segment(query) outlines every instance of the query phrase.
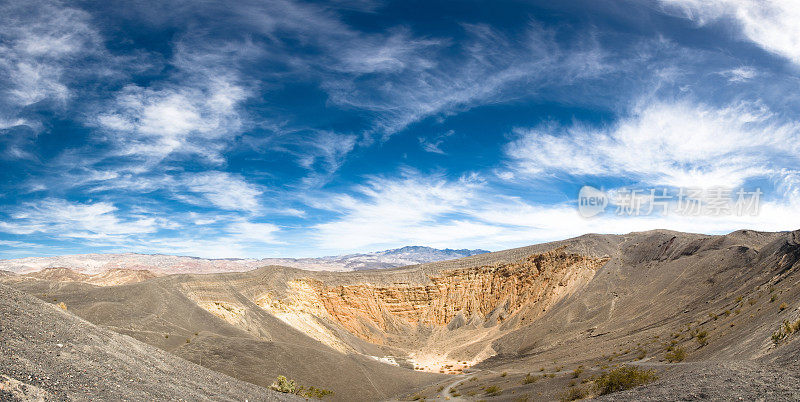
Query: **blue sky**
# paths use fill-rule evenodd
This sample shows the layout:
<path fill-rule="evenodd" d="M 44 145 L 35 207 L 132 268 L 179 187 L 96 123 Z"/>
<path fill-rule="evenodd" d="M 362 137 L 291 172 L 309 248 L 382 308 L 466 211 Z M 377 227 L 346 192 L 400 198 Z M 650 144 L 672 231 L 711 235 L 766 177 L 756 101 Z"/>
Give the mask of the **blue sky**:
<path fill-rule="evenodd" d="M 1 2 L 0 16 L 0 258 L 95 252 L 139 252 L 225 257 L 318 256 L 418 244 L 437 247 L 502 249 L 593 232 L 616 233 L 661 228 L 718 234 L 737 229 L 788 230 L 800 228 L 800 10 L 790 1 L 727 0 L 593 1 L 400 1 L 338 0 L 323 3 L 282 0 L 207 2 L 147 1 Z M 610 211 L 587 220 L 576 213 L 577 192 L 585 184 L 613 192 L 626 188 L 760 188 L 764 193 L 757 216 L 619 216 Z"/>

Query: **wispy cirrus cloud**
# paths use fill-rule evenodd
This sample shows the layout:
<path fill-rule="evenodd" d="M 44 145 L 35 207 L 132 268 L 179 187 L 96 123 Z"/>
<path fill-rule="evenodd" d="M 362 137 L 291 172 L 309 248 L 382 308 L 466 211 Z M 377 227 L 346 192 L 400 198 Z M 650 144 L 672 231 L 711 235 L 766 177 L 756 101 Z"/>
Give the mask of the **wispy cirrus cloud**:
<path fill-rule="evenodd" d="M 456 132 L 453 130 L 448 130 L 447 132 L 430 137 L 419 137 L 418 140 L 423 150 L 427 152 L 445 155 L 446 153 L 441 149 L 441 145 L 447 138 L 452 136 Z"/>
<path fill-rule="evenodd" d="M 13 106 L 22 107 L 46 100 L 64 103 L 70 95 L 70 90 L 64 80 L 64 72 L 70 68 L 75 57 L 83 57 L 87 53 L 97 52 L 100 47 L 100 37 L 89 23 L 90 15 L 78 9 L 62 6 L 58 3 L 42 2 L 8 2 L 0 7 L 0 34 L 3 40 L 0 44 L 0 74 L 3 78 L 0 88 L 6 95 L 3 99 L 10 102 Z"/>
<path fill-rule="evenodd" d="M 177 213 L 165 218 L 163 211 L 155 210 L 151 207 L 122 209 L 112 202 L 106 201 L 73 202 L 63 199 L 50 198 L 24 204 L 7 213 L 0 223 L 0 232 L 32 239 L 56 241 L 79 242 L 92 245 L 96 250 L 117 251 L 185 253 L 212 257 L 249 255 L 256 256 L 263 255 L 263 249 L 281 243 L 276 237 L 281 228 L 274 224 L 242 217 L 235 214 L 223 215 L 225 222 L 219 222 L 220 213 L 213 212 L 206 215 Z M 0 246 L 22 249 L 37 249 L 36 243 L 13 240 L 0 240 Z M 168 234 L 176 230 L 180 232 L 179 236 Z M 216 217 L 211 220 L 203 217 Z"/>
<path fill-rule="evenodd" d="M 577 176 L 605 176 L 622 177 L 647 183 L 680 187 L 738 186 L 749 178 L 766 176 L 779 171 L 786 165 L 799 164 L 800 123 L 773 113 L 760 103 L 741 103 L 719 108 L 687 101 L 666 102 L 646 100 L 631 111 L 630 115 L 608 126 L 600 127 L 578 123 L 566 126 L 546 124 L 536 128 L 515 130 L 519 138 L 506 146 L 506 153 L 517 171 L 529 174 L 552 173 Z"/>
<path fill-rule="evenodd" d="M 109 202 L 91 202 L 83 203 L 51 198 L 22 205 L 8 215 L 9 219 L 0 223 L 0 230 L 7 233 L 25 235 L 37 233 L 55 235 L 60 237 L 88 239 L 121 236 L 136 234 L 152 233 L 158 230 L 159 220 L 153 217 L 137 217 L 121 218 L 117 207 Z"/>
<path fill-rule="evenodd" d="M 353 194 L 328 195 L 315 203 L 318 208 L 326 208 L 341 214 L 339 218 L 316 226 L 317 237 L 323 248 L 336 249 L 360 249 L 390 245 L 420 243 L 435 245 L 453 244 L 477 237 L 486 237 L 497 233 L 497 228 L 455 216 L 466 209 L 480 185 L 466 177 L 453 183 L 438 175 L 423 175 L 413 171 L 408 171 L 398 178 L 388 178 L 374 177 L 354 189 Z M 446 221 L 441 218 L 452 214 Z"/>
<path fill-rule="evenodd" d="M 598 44 L 589 37 L 569 45 L 560 44 L 554 38 L 555 33 L 535 24 L 528 26 L 520 36 L 508 36 L 486 25 L 474 24 L 462 24 L 466 38 L 460 46 L 456 57 L 438 57 L 441 53 L 450 50 L 446 41 L 438 43 L 427 42 L 415 51 L 398 52 L 408 57 L 408 61 L 392 63 L 399 68 L 374 71 L 371 75 L 358 74 L 358 70 L 347 75 L 328 78 L 322 84 L 334 102 L 341 105 L 376 112 L 374 130 L 385 138 L 420 120 L 437 115 L 445 115 L 482 104 L 503 102 L 534 94 L 543 89 L 570 85 L 582 80 L 590 80 L 616 71 L 616 67 L 605 60 L 606 54 Z"/>
<path fill-rule="evenodd" d="M 175 69 L 170 75 L 147 86 L 129 84 L 117 92 L 108 102 L 98 105 L 90 122 L 103 132 L 113 133 L 107 138 L 116 148 L 108 157 L 130 158 L 139 163 L 142 158 L 152 165 L 156 165 L 166 158 L 175 155 L 197 155 L 203 157 L 207 163 L 218 165 L 225 161 L 221 154 L 240 133 L 247 118 L 241 108 L 241 103 L 254 94 L 254 87 L 243 84 L 236 66 L 236 60 L 258 51 L 247 41 L 232 43 L 225 41 L 211 45 L 192 35 L 187 35 L 173 43 L 174 53 L 168 64 Z"/>
<path fill-rule="evenodd" d="M 774 178 L 785 195 L 776 199 L 762 200 L 757 215 L 694 216 L 675 214 L 664 216 L 660 214 L 634 216 L 618 215 L 611 209 L 608 213 L 589 219 L 581 217 L 577 210 L 576 194 L 565 194 L 567 201 L 541 203 L 533 202 L 522 196 L 499 194 L 491 183 L 465 178 L 449 180 L 438 174 L 422 174 L 418 172 L 405 172 L 399 176 L 374 178 L 364 186 L 358 186 L 343 194 L 325 196 L 326 205 L 341 214 L 330 221 L 316 226 L 316 237 L 323 249 L 366 250 L 420 242 L 440 247 L 448 247 L 457 244 L 461 247 L 486 247 L 498 250 L 593 233 L 625 233 L 659 228 L 698 233 L 725 233 L 743 228 L 772 231 L 779 230 L 793 230 L 800 219 L 800 182 L 796 173 L 784 172 Z"/>
<path fill-rule="evenodd" d="M 211 171 L 212 172 L 192 173 L 184 175 L 180 183 L 185 187 L 187 191 L 201 196 L 204 202 L 200 202 L 196 199 L 186 197 L 184 193 L 175 195 L 180 198 L 194 204 L 210 204 L 216 207 L 227 210 L 238 210 L 254 213 L 260 210 L 259 196 L 263 193 L 258 187 L 246 181 L 242 177 L 225 172 Z"/>
<path fill-rule="evenodd" d="M 721 20 L 728 20 L 737 25 L 744 37 L 766 50 L 784 57 L 796 64 L 800 64 L 800 27 L 797 23 L 800 18 L 800 8 L 796 2 L 791 0 L 659 0 L 668 11 L 676 12 L 680 15 L 695 21 L 700 25 L 704 25 Z"/>
<path fill-rule="evenodd" d="M 236 134 L 241 125 L 241 119 L 235 107 L 246 97 L 244 89 L 219 77 L 198 87 L 169 86 L 158 90 L 131 85 L 123 89 L 118 95 L 111 110 L 99 115 L 96 121 L 100 128 L 114 132 L 113 141 L 118 144 L 117 156 L 150 157 L 160 160 L 174 153 L 199 154 L 214 163 L 222 163 L 223 159 L 219 153 L 223 145 L 217 141 Z"/>

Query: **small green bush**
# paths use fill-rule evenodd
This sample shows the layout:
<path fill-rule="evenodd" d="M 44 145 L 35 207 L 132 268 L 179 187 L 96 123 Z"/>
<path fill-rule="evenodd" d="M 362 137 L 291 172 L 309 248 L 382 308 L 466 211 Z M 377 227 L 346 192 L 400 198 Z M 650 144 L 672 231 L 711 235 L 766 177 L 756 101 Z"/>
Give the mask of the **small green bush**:
<path fill-rule="evenodd" d="M 565 393 L 560 396 L 560 401 L 573 401 L 583 399 L 588 396 L 588 392 L 585 388 L 581 387 L 570 387 Z"/>
<path fill-rule="evenodd" d="M 595 382 L 595 387 L 599 395 L 605 395 L 611 393 L 625 390 L 655 381 L 657 377 L 654 371 L 650 370 L 643 370 L 634 366 L 622 366 L 608 372 L 603 372 Z"/>
<path fill-rule="evenodd" d="M 538 376 L 534 376 L 529 373 L 523 378 L 523 384 L 528 384 L 536 382 L 538 380 Z"/>
<path fill-rule="evenodd" d="M 800 320 L 795 321 L 794 323 L 790 323 L 788 320 L 784 320 L 781 326 L 777 331 L 772 334 L 772 340 L 775 345 L 777 345 L 791 334 L 795 332 L 800 331 Z"/>
<path fill-rule="evenodd" d="M 707 345 L 708 343 L 708 332 L 705 330 L 698 332 L 695 336 L 698 343 L 701 347 Z"/>
<path fill-rule="evenodd" d="M 574 378 L 579 378 L 579 377 L 583 372 L 583 370 L 580 366 L 573 371 L 572 376 Z"/>
<path fill-rule="evenodd" d="M 270 389 L 283 393 L 295 394 L 305 398 L 312 398 L 321 399 L 328 395 L 335 393 L 332 391 L 312 386 L 308 388 L 302 386 L 298 387 L 294 380 L 290 380 L 281 375 L 270 385 Z"/>
<path fill-rule="evenodd" d="M 297 395 L 307 398 L 323 399 L 325 396 L 333 394 L 334 392 L 329 390 L 318 388 L 312 386 L 305 390 L 304 387 L 300 387 L 297 393 Z"/>
<path fill-rule="evenodd" d="M 686 352 L 682 347 L 678 346 L 672 346 L 672 350 L 668 351 L 665 355 L 666 360 L 670 362 L 680 362 L 684 360 L 686 356 Z"/>
<path fill-rule="evenodd" d="M 297 388 L 294 380 L 290 380 L 281 375 L 276 378 L 278 379 L 270 385 L 270 389 L 283 393 L 290 393 L 294 394 L 296 392 Z"/>
<path fill-rule="evenodd" d="M 492 395 L 490 396 L 498 395 L 502 392 L 501 388 L 495 385 L 485 387 L 484 392 L 488 395 Z"/>

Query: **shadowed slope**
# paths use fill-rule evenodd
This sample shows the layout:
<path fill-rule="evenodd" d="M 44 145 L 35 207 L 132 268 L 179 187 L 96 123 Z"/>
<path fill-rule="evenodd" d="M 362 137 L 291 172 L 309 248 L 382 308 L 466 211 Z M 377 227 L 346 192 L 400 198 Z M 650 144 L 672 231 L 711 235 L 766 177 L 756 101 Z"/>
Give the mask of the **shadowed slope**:
<path fill-rule="evenodd" d="M 23 398 L 54 400 L 75 399 L 116 400 L 146 400 L 208 399 L 237 401 L 246 400 L 289 400 L 297 399 L 250 384 L 198 366 L 163 351 L 130 338 L 98 327 L 56 307 L 0 284 L 0 400 Z"/>
<path fill-rule="evenodd" d="M 180 275 L 158 278 L 136 284 L 100 288 L 87 285 L 63 291 L 63 284 L 49 281 L 27 281 L 13 283 L 18 287 L 49 301 L 65 303 L 68 309 L 89 321 L 137 339 L 209 368 L 258 385 L 267 386 L 279 375 L 286 375 L 303 385 L 324 388 L 335 392 L 332 398 L 342 400 L 372 400 L 386 398 L 405 389 L 434 381 L 436 377 L 384 364 L 358 354 L 344 354 L 318 342 L 284 323 L 253 303 L 238 288 L 248 289 L 244 283 L 258 279 L 244 274 L 221 274 L 217 275 Z M 203 292 L 226 307 L 235 302 L 240 308 L 231 313 L 240 325 L 235 325 L 203 308 L 184 294 L 185 289 L 191 289 L 204 283 L 208 285 Z"/>

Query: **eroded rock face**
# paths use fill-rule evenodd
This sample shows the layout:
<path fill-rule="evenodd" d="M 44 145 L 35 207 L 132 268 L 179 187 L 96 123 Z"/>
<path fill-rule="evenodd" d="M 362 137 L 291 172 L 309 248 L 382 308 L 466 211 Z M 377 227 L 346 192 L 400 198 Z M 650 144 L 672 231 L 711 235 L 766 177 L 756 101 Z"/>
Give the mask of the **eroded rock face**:
<path fill-rule="evenodd" d="M 488 325 L 496 325 L 517 313 L 524 312 L 526 316 L 537 315 L 572 291 L 575 286 L 592 278 L 595 272 L 606 260 L 565 253 L 561 249 L 535 255 L 514 263 L 445 271 L 429 278 L 430 284 L 395 283 L 387 286 L 364 283 L 330 286 L 319 280 L 307 278 L 296 279 L 289 283 L 290 296 L 279 301 L 264 295 L 256 303 L 274 312 L 308 314 L 334 321 L 358 337 L 373 343 L 383 343 L 386 334 L 404 334 L 420 326 L 431 327 L 446 327 L 457 317 L 460 324 L 466 319 L 478 317 Z"/>

